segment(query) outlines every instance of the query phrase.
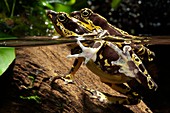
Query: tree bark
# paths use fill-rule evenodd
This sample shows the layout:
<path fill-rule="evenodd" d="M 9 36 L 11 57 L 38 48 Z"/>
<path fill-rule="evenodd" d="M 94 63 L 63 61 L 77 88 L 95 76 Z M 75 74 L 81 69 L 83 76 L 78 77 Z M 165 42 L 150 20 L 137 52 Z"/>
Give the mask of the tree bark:
<path fill-rule="evenodd" d="M 56 76 L 67 74 L 73 63 L 73 59 L 67 59 L 66 57 L 70 52 L 66 45 L 54 45 L 52 46 L 34 47 L 24 48 L 20 48 L 16 49 L 16 59 L 14 63 L 14 67 L 8 69 L 6 73 L 0 78 L 2 90 L 1 97 L 2 101 L 0 103 L 1 107 L 0 108 L 0 113 L 10 113 L 8 112 L 17 113 L 77 113 L 136 113 L 142 113 L 151 112 L 149 108 L 145 104 L 142 100 L 138 105 L 111 105 L 104 103 L 100 102 L 99 100 L 90 98 L 90 93 L 80 88 L 80 86 L 86 86 L 89 88 L 94 89 L 114 95 L 119 96 L 121 95 L 100 81 L 99 77 L 94 74 L 87 69 L 83 64 L 76 74 L 74 79 L 75 83 L 73 84 L 65 84 L 63 80 L 59 79 L 56 80 L 52 88 L 50 84 L 51 82 L 51 77 Z"/>

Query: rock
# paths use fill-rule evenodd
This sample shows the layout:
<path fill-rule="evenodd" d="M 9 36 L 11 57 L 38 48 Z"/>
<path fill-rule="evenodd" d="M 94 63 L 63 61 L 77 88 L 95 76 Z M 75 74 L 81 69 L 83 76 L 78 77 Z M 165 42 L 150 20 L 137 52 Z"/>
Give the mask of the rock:
<path fill-rule="evenodd" d="M 74 80 L 76 84 L 65 84 L 63 80 L 59 79 L 56 80 L 52 88 L 50 84 L 51 83 L 50 79 L 51 77 L 60 75 L 67 74 L 73 62 L 73 59 L 67 59 L 66 57 L 70 52 L 66 45 L 55 45 L 51 46 L 35 47 L 24 48 L 20 48 L 16 49 L 16 59 L 14 63 L 14 68 L 7 71 L 13 72 L 3 75 L 0 79 L 2 85 L 3 83 L 8 84 L 7 86 L 8 90 L 3 90 L 2 96 L 3 101 L 1 101 L 2 106 L 0 109 L 0 113 L 7 113 L 9 112 L 18 113 L 52 113 L 96 113 L 142 113 L 151 112 L 149 108 L 145 104 L 142 100 L 138 105 L 109 105 L 105 103 L 100 102 L 99 100 L 90 98 L 90 93 L 79 87 L 82 86 L 86 86 L 89 88 L 94 89 L 111 94 L 116 96 L 120 96 L 120 94 L 109 87 L 100 81 L 99 77 L 90 72 L 86 67 L 82 65 L 76 74 Z M 2 87 L 6 87 L 5 85 Z M 5 81 L 3 80 L 8 79 Z"/>

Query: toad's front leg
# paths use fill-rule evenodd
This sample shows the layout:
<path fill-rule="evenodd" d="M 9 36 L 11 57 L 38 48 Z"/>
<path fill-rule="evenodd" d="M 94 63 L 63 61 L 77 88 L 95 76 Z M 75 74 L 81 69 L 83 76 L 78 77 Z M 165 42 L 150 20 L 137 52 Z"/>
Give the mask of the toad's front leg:
<path fill-rule="evenodd" d="M 80 58 L 76 58 L 68 74 L 63 76 L 57 76 L 53 77 L 51 81 L 51 86 L 55 81 L 56 79 L 60 79 L 59 78 L 64 80 L 66 84 L 71 83 L 73 83 L 74 75 L 77 71 L 81 65 L 84 60 L 84 58 L 78 57 Z"/>
<path fill-rule="evenodd" d="M 70 55 L 66 56 L 69 58 L 84 58 L 84 65 L 85 63 L 86 65 L 91 58 L 94 62 L 96 60 L 97 56 L 97 52 L 100 50 L 104 43 L 104 41 L 96 41 L 93 45 L 92 47 L 85 47 L 78 39 L 77 43 L 80 47 L 82 49 L 82 53 Z"/>
<path fill-rule="evenodd" d="M 67 83 L 72 83 L 74 78 L 74 76 L 77 71 L 81 65 L 84 60 L 84 58 L 81 57 L 77 58 L 76 58 L 68 74 L 61 78 Z"/>

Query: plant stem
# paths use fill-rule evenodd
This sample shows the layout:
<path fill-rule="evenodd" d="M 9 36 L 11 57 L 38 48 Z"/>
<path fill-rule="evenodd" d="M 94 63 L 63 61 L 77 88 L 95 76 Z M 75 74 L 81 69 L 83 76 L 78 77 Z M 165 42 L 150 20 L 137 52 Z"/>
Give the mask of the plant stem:
<path fill-rule="evenodd" d="M 4 0 L 5 4 L 7 8 L 8 12 L 10 12 L 10 10 L 7 0 Z"/>
<path fill-rule="evenodd" d="M 14 0 L 13 3 L 11 14 L 10 18 L 11 17 L 13 17 L 14 13 L 15 6 L 16 0 Z"/>

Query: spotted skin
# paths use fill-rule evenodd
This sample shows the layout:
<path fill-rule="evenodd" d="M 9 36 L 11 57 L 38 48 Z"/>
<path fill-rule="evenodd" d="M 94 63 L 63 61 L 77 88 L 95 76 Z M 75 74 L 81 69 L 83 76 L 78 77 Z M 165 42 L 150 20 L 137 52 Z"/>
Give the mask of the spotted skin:
<path fill-rule="evenodd" d="M 79 11 L 75 11 L 70 14 L 71 16 L 76 18 L 84 22 L 88 23 L 92 23 L 96 26 L 100 26 L 103 30 L 107 30 L 110 35 L 114 36 L 118 36 L 130 39 L 146 39 L 150 37 L 143 37 L 135 36 L 131 35 L 124 31 L 110 24 L 105 18 L 98 14 L 93 12 L 93 11 L 87 8 L 84 8 Z M 147 48 L 141 44 L 142 45 L 137 44 L 139 45 L 132 44 L 132 47 L 136 54 L 142 59 L 149 60 L 147 61 L 152 61 L 154 56 L 155 56 L 154 52 L 151 51 Z"/>
<path fill-rule="evenodd" d="M 76 58 L 80 57 L 84 57 L 86 62 L 86 64 L 89 60 L 89 57 L 87 56 L 96 56 L 95 59 L 91 57 L 90 57 L 96 64 L 96 65 L 100 66 L 100 67 L 105 73 L 114 75 L 119 74 L 123 74 L 128 77 L 134 78 L 140 83 L 144 86 L 148 88 L 148 89 L 152 89 L 156 90 L 157 86 L 156 84 L 148 73 L 139 57 L 136 55 L 129 45 L 124 46 L 122 51 L 117 45 L 110 42 L 103 42 L 105 41 L 95 42 L 97 43 L 101 43 L 97 45 L 97 50 L 95 44 L 94 45 L 92 48 L 88 48 L 88 54 L 84 49 L 88 47 L 83 47 L 83 45 L 78 40 L 78 44 L 81 48 L 83 52 L 79 54 L 73 55 L 69 55 L 69 57 L 76 57 Z M 92 52 L 94 49 L 99 51 Z M 116 82 L 115 80 L 114 82 Z M 88 58 L 88 61 L 87 60 Z"/>
<path fill-rule="evenodd" d="M 133 50 L 123 50 L 124 46 L 126 46 L 126 44 L 119 48 L 118 44 L 114 44 L 110 42 L 106 42 L 98 41 L 100 42 L 94 41 L 96 42 L 88 42 L 84 43 L 80 46 L 80 43 L 71 45 L 71 55 L 76 56 L 77 56 L 73 65 L 69 73 L 63 79 L 67 82 L 72 82 L 74 75 L 79 68 L 82 63 L 89 55 L 85 54 L 87 56 L 83 57 L 83 56 L 79 57 L 74 54 L 80 54 L 85 51 L 80 47 L 83 47 L 88 47 L 89 49 L 98 48 L 99 48 L 96 52 L 92 52 L 91 55 L 97 55 L 91 59 L 90 57 L 86 63 L 86 65 L 90 70 L 101 78 L 101 81 L 107 84 L 111 84 L 110 87 L 128 96 L 125 98 L 117 98 L 110 96 L 107 95 L 103 98 L 107 98 L 108 101 L 112 103 L 117 104 L 136 104 L 140 101 L 140 96 L 129 88 L 127 87 L 121 87 L 121 83 L 122 85 L 125 83 L 129 81 L 133 80 L 133 78 L 137 79 L 139 82 L 150 89 L 155 89 L 158 87 L 157 86 L 152 79 L 145 76 L 146 74 L 149 75 L 147 71 L 143 65 L 141 60 L 138 58 L 139 61 L 135 60 L 136 56 L 137 56 Z M 77 19 L 73 18 L 75 17 L 70 17 L 68 14 L 61 12 L 48 11 L 47 14 L 53 23 L 57 32 L 62 36 L 66 37 L 84 35 L 93 34 L 98 35 L 98 33 L 100 37 L 104 36 L 99 33 L 103 33 L 104 30 L 99 26 L 96 27 L 91 21 L 90 23 Z M 123 57 L 123 61 L 126 65 L 127 66 L 123 66 L 120 62 L 117 64 L 112 63 L 114 62 L 121 58 L 119 57 Z M 129 70 L 132 65 L 133 63 L 133 69 L 137 69 L 137 71 L 135 74 L 128 74 L 132 71 Z M 152 88 L 148 85 L 148 81 L 152 81 L 150 82 L 155 84 Z M 123 67 L 123 72 L 119 70 Z M 145 80 L 145 84 L 143 84 L 143 80 Z M 142 68 L 138 68 L 142 65 Z M 132 62 L 130 63 L 128 65 L 128 62 Z M 137 72 L 140 72 L 139 75 Z M 131 47 L 129 44 L 127 45 Z M 137 100 L 135 101 L 132 100 Z"/>

